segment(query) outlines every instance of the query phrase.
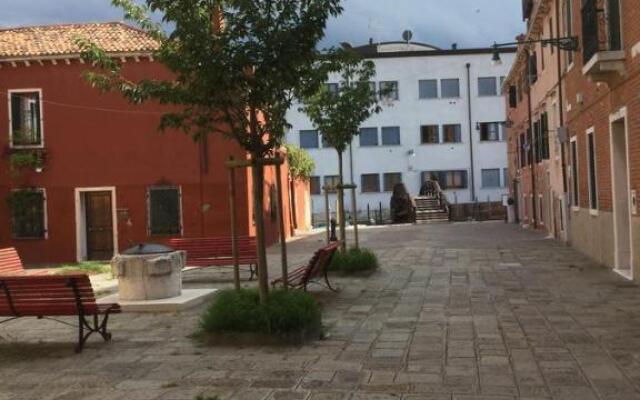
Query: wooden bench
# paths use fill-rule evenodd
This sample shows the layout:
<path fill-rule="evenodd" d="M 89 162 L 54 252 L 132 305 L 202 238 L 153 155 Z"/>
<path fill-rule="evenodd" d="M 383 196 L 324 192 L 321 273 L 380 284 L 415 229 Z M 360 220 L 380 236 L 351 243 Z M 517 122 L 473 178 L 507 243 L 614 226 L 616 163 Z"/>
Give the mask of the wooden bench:
<path fill-rule="evenodd" d="M 291 271 L 288 275 L 288 286 L 294 288 L 300 288 L 306 291 L 309 283 L 318 278 L 322 277 L 326 283 L 326 287 L 330 290 L 336 292 L 337 290 L 332 287 L 328 278 L 328 269 L 332 259 L 340 244 L 339 242 L 332 242 L 326 246 L 317 250 L 307 264 Z M 271 282 L 272 286 L 283 285 L 283 278 L 281 277 Z"/>
<path fill-rule="evenodd" d="M 8 275 L 0 276 L 0 316 L 10 318 L 0 321 L 4 323 L 22 317 L 37 317 L 38 319 L 65 316 L 78 316 L 78 342 L 76 346 L 76 352 L 81 352 L 86 341 L 90 335 L 96 332 L 100 334 L 105 341 L 110 341 L 111 335 L 107 329 L 109 314 L 122 312 L 119 304 L 97 304 L 92 286 L 88 276 L 84 274 L 72 275 L 30 276 Z"/>
<path fill-rule="evenodd" d="M 0 275 L 13 274 L 21 274 L 25 272 L 24 267 L 20 258 L 15 248 L 8 248 L 0 249 Z"/>
<path fill-rule="evenodd" d="M 210 238 L 186 238 L 170 239 L 169 245 L 176 250 L 182 250 L 187 252 L 187 266 L 200 268 L 213 267 L 233 267 L 234 263 L 232 252 L 232 241 L 231 237 L 212 237 Z M 255 237 L 238 237 L 237 241 L 238 245 L 238 257 L 239 265 L 247 265 L 251 274 L 250 279 L 253 279 L 255 272 L 254 266 L 257 266 L 257 260 L 256 241 Z"/>

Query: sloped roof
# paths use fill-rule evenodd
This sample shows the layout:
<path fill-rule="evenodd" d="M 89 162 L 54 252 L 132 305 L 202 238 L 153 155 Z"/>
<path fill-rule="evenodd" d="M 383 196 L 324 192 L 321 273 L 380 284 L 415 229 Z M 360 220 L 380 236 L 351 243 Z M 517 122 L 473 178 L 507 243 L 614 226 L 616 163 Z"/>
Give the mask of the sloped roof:
<path fill-rule="evenodd" d="M 0 59 L 14 59 L 79 55 L 80 50 L 75 41 L 79 38 L 88 39 L 109 53 L 145 53 L 155 51 L 158 47 L 158 43 L 143 31 L 120 22 L 109 22 L 105 23 L 91 23 L 37 26 L 0 29 Z"/>

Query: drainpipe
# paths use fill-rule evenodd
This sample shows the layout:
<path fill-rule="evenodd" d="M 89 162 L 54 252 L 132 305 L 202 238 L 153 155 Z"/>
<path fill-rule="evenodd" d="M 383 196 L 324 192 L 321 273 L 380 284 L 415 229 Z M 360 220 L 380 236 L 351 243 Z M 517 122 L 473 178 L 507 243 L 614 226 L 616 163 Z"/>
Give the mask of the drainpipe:
<path fill-rule="evenodd" d="M 469 138 L 470 158 L 471 172 L 470 170 L 471 186 L 471 202 L 475 202 L 476 198 L 475 187 L 475 173 L 473 139 L 472 109 L 471 88 L 471 77 L 470 72 L 471 64 L 467 62 L 466 66 L 467 72 L 467 85 L 468 107 Z"/>
<path fill-rule="evenodd" d="M 561 144 L 561 160 L 563 189 L 563 200 L 561 204 L 562 214 L 562 224 L 564 229 L 565 241 L 569 241 L 569 231 L 568 222 L 570 217 L 568 199 L 568 183 L 566 159 L 566 142 L 568 138 L 567 136 Z M 564 127 L 564 114 L 563 95 L 562 76 L 561 49 L 557 49 L 557 63 L 558 85 L 558 98 L 559 120 L 559 127 Z M 556 15 L 556 37 L 560 37 L 560 2 L 556 1 L 555 7 Z M 568 130 L 566 130 L 566 134 L 568 135 Z"/>
<path fill-rule="evenodd" d="M 527 49 L 527 81 L 528 85 L 527 98 L 529 125 L 529 141 L 531 152 L 530 169 L 531 167 L 531 179 L 532 201 L 532 208 L 533 225 L 534 229 L 538 229 L 537 203 L 536 205 L 537 198 L 536 185 L 536 156 L 534 150 L 534 136 L 535 134 L 532 114 L 531 93 L 532 88 L 531 85 L 531 76 L 530 63 L 529 59 L 531 56 Z"/>

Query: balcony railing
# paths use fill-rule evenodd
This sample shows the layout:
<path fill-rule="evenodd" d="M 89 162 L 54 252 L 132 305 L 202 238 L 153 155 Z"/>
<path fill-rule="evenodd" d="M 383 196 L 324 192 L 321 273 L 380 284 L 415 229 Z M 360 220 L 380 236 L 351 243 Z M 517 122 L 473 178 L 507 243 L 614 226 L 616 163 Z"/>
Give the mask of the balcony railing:
<path fill-rule="evenodd" d="M 588 63 L 597 52 L 604 51 L 610 51 L 621 50 L 622 45 L 621 40 L 620 7 L 619 0 L 583 0 L 582 13 L 582 40 L 584 64 Z"/>

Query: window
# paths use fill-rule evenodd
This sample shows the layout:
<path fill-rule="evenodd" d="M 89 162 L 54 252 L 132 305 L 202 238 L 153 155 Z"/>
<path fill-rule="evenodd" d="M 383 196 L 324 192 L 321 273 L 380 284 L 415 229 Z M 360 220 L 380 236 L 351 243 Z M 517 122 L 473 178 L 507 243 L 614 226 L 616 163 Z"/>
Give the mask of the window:
<path fill-rule="evenodd" d="M 587 133 L 588 168 L 589 190 L 590 209 L 597 210 L 598 208 L 597 182 L 596 161 L 595 142 L 594 133 L 595 132 L 591 131 Z"/>
<path fill-rule="evenodd" d="M 478 96 L 497 96 L 497 90 L 496 88 L 497 82 L 495 77 L 482 77 L 478 79 Z"/>
<path fill-rule="evenodd" d="M 419 99 L 433 99 L 438 98 L 438 80 L 419 80 Z"/>
<path fill-rule="evenodd" d="M 383 182 L 384 188 L 382 189 L 386 192 L 392 192 L 395 185 L 399 183 L 402 183 L 402 173 L 385 173 L 383 176 Z"/>
<path fill-rule="evenodd" d="M 438 125 L 428 125 L 424 126 L 421 126 L 421 144 L 435 144 L 439 143 L 439 129 Z"/>
<path fill-rule="evenodd" d="M 46 237 L 47 230 L 46 223 L 46 198 L 44 190 L 40 189 L 34 190 L 19 190 L 11 192 L 8 198 L 9 207 L 11 213 L 12 237 L 18 239 L 42 239 Z"/>
<path fill-rule="evenodd" d="M 467 189 L 467 171 L 461 170 L 456 171 L 427 171 L 422 173 L 422 182 L 423 182 L 430 178 L 433 179 L 437 179 L 440 186 L 442 190 L 453 189 Z"/>
<path fill-rule="evenodd" d="M 528 165 L 529 165 L 529 158 L 528 160 L 529 148 L 528 137 L 523 133 L 521 134 L 520 135 L 520 160 L 521 162 L 520 167 L 523 168 Z"/>
<path fill-rule="evenodd" d="M 443 143 L 462 143 L 461 134 L 461 124 L 447 124 L 443 126 Z"/>
<path fill-rule="evenodd" d="M 300 130 L 300 147 L 304 149 L 308 149 L 319 148 L 319 139 L 317 130 Z"/>
<path fill-rule="evenodd" d="M 148 189 L 148 200 L 149 222 L 148 230 L 150 235 L 179 235 L 181 232 L 181 199 L 180 188 L 176 187 L 154 187 Z"/>
<path fill-rule="evenodd" d="M 565 0 L 565 30 L 566 34 L 565 36 L 569 37 L 573 36 L 573 23 L 572 19 L 573 15 L 573 11 L 572 0 Z M 573 60 L 574 56 L 573 51 L 567 51 L 567 67 L 572 64 L 573 64 Z"/>
<path fill-rule="evenodd" d="M 517 87 L 513 85 L 512 84 L 509 88 L 509 104 L 510 108 L 516 108 L 518 103 L 518 98 Z"/>
<path fill-rule="evenodd" d="M 380 84 L 380 91 L 385 94 L 383 97 L 388 99 L 395 100 L 399 100 L 399 90 L 397 81 L 381 81 Z"/>
<path fill-rule="evenodd" d="M 550 158 L 549 139 L 548 119 L 548 115 L 545 111 L 541 116 L 539 127 L 538 150 L 538 160 L 547 160 Z"/>
<path fill-rule="evenodd" d="M 378 128 L 361 128 L 359 135 L 359 142 L 361 147 L 378 146 L 379 142 L 378 141 Z"/>
<path fill-rule="evenodd" d="M 39 147 L 43 146 L 41 102 L 41 91 L 17 91 L 9 91 L 10 105 L 10 145 L 13 147 Z"/>
<path fill-rule="evenodd" d="M 482 169 L 481 173 L 482 187 L 485 188 L 501 188 L 501 178 L 500 169 Z"/>
<path fill-rule="evenodd" d="M 534 52 L 531 54 L 529 54 L 528 67 L 528 75 L 529 83 L 532 84 L 536 83 L 538 79 L 537 68 L 537 54 L 538 53 Z"/>
<path fill-rule="evenodd" d="M 572 202 L 574 207 L 579 207 L 579 178 L 578 161 L 577 138 L 572 138 L 570 148 L 571 146 L 571 166 L 572 188 Z"/>
<path fill-rule="evenodd" d="M 484 122 L 479 124 L 480 126 L 480 141 L 501 141 L 500 132 L 500 128 L 501 124 L 498 122 Z"/>
<path fill-rule="evenodd" d="M 400 127 L 382 127 L 382 145 L 401 145 L 400 132 Z"/>
<path fill-rule="evenodd" d="M 460 96 L 459 79 L 441 79 L 441 98 L 459 98 Z"/>
<path fill-rule="evenodd" d="M 331 191 L 335 191 L 339 183 L 339 176 L 333 175 L 329 176 L 325 176 L 324 178 L 324 182 L 325 188 L 326 188 Z"/>
<path fill-rule="evenodd" d="M 335 94 L 337 94 L 339 90 L 339 86 L 338 83 L 327 83 L 326 86 L 328 92 Z"/>
<path fill-rule="evenodd" d="M 367 193 L 380 192 L 380 179 L 378 174 L 362 174 L 361 177 L 361 185 L 363 193 Z"/>
<path fill-rule="evenodd" d="M 314 176 L 310 177 L 310 194 L 313 195 L 320 195 L 321 193 L 321 180 L 319 176 Z"/>

